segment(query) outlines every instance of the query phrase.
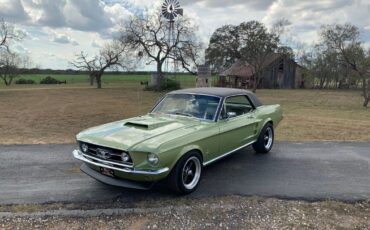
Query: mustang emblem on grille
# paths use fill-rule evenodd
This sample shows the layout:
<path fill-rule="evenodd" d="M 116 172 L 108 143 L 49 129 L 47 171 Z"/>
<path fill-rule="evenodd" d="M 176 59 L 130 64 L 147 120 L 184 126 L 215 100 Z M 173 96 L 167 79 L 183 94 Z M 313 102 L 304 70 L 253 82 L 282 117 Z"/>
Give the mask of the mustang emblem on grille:
<path fill-rule="evenodd" d="M 98 156 L 104 159 L 109 159 L 111 156 L 110 152 L 108 150 L 97 148 L 99 149 L 96 149 L 97 156 Z"/>

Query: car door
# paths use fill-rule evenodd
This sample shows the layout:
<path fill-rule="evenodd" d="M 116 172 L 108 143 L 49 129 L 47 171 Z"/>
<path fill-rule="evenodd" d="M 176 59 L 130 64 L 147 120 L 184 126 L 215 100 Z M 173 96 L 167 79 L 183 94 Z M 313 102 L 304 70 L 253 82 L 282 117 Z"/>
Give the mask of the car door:
<path fill-rule="evenodd" d="M 254 138 L 257 132 L 258 122 L 255 116 L 254 111 L 255 108 L 247 96 L 248 95 L 238 95 L 225 98 L 222 110 L 218 121 L 219 127 L 220 155 L 236 149 L 251 142 Z"/>

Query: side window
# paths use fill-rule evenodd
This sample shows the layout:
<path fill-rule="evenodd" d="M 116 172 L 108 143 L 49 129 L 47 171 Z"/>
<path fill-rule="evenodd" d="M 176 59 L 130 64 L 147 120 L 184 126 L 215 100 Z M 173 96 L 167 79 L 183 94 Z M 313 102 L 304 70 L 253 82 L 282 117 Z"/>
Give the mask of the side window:
<path fill-rule="evenodd" d="M 242 96 L 238 96 L 230 97 L 225 100 L 225 104 L 224 108 L 225 112 L 226 117 L 229 112 L 235 113 L 237 117 L 238 116 L 248 113 L 253 110 L 253 106 L 252 105 L 247 97 L 248 96 L 240 95 Z"/>

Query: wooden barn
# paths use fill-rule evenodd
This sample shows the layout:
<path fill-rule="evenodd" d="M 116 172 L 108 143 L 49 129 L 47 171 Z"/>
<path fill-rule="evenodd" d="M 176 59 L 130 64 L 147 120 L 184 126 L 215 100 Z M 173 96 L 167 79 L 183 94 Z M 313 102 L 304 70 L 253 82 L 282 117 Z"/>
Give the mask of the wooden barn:
<path fill-rule="evenodd" d="M 262 73 L 257 86 L 259 88 L 289 89 L 296 88 L 301 88 L 304 83 L 304 77 L 302 69 L 296 62 L 287 56 L 282 54 L 273 53 L 266 59 Z M 232 66 L 221 73 L 218 80 L 217 85 L 221 87 L 242 88 L 249 89 L 253 88 L 253 86 L 255 79 L 255 72 L 253 67 L 247 63 L 241 60 L 237 60 Z"/>

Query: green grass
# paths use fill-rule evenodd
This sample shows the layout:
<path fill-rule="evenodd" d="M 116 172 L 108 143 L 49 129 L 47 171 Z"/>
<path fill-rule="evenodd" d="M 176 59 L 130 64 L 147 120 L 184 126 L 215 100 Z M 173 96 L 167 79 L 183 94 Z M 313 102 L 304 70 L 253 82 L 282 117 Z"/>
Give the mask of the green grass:
<path fill-rule="evenodd" d="M 79 74 L 49 74 L 27 74 L 25 75 L 21 75 L 16 79 L 21 79 L 19 78 L 34 80 L 38 84 L 44 77 L 50 76 L 60 81 L 67 81 L 67 84 L 89 84 L 89 78 L 87 75 Z M 150 81 L 151 77 L 150 75 L 111 75 L 107 74 L 102 76 L 102 81 L 103 85 L 106 84 L 114 84 L 121 83 L 123 84 L 128 82 L 132 83 L 136 82 L 139 83 L 142 81 Z M 195 85 L 196 77 L 189 75 L 180 74 L 176 76 L 176 79 L 180 81 L 181 85 Z M 1 80 L 0 86 L 4 86 L 4 84 Z"/>

